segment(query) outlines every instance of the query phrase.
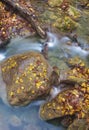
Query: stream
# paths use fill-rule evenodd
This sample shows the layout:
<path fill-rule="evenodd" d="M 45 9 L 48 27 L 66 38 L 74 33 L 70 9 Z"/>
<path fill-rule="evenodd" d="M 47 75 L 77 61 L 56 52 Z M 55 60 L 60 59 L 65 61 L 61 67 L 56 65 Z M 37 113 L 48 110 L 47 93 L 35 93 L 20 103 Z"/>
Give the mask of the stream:
<path fill-rule="evenodd" d="M 40 104 L 41 104 L 45 101 L 38 101 L 34 102 L 29 105 L 25 107 L 12 107 L 6 104 L 2 97 L 5 94 L 1 94 L 0 97 L 0 130 L 66 130 L 66 128 L 62 127 L 60 124 L 56 123 L 49 123 L 44 121 L 40 119 L 39 114 L 39 110 Z M 49 59 L 48 61 L 52 66 L 57 65 L 60 69 L 64 69 L 68 67 L 66 64 L 65 59 L 66 59 L 77 56 L 83 59 L 86 63 L 89 56 L 89 51 L 79 46 L 76 46 L 76 43 L 72 43 L 72 45 L 69 45 L 66 43 L 71 42 L 71 39 L 65 36 L 58 38 L 57 35 L 52 33 L 48 32 L 49 41 L 47 42 L 49 51 L 48 54 Z M 29 37 L 12 39 L 10 43 L 6 48 L 2 49 L 0 49 L 0 62 L 9 57 L 14 55 L 19 54 L 30 51 L 36 51 L 41 52 L 41 51 L 43 47 L 43 41 L 37 37 L 35 36 L 31 36 L 33 37 Z M 87 47 L 87 45 L 88 44 L 84 43 L 85 46 Z"/>

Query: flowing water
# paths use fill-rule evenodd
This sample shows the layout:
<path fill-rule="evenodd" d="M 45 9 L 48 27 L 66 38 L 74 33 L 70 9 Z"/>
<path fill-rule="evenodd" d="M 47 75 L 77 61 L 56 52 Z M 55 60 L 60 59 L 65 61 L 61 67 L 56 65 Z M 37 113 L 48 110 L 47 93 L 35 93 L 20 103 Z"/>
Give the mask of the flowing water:
<path fill-rule="evenodd" d="M 46 122 L 40 119 L 39 114 L 39 110 L 40 104 L 41 104 L 45 101 L 38 101 L 33 103 L 28 106 L 24 107 L 13 107 L 9 106 L 6 102 L 7 102 L 4 97 L 5 94 L 4 93 L 5 90 L 1 88 L 0 91 L 0 130 L 66 130 L 61 125 L 57 123 L 57 126 L 54 122 L 54 124 Z M 56 65 L 61 69 L 65 69 L 67 66 L 65 62 L 65 59 L 67 59 L 71 57 L 78 56 L 85 60 L 85 62 L 89 54 L 89 51 L 87 51 L 78 46 L 75 46 L 75 44 L 71 45 L 67 45 L 66 43 L 72 41 L 67 37 L 66 36 L 59 38 L 61 39 L 57 38 L 56 34 L 48 33 L 49 39 L 49 41 L 47 42 L 49 50 L 48 54 L 49 58 L 49 63 L 52 65 Z M 26 52 L 29 51 L 36 51 L 41 52 L 42 48 L 43 48 L 43 44 L 41 43 L 45 42 L 35 36 L 31 36 L 33 37 L 19 38 L 11 40 L 10 44 L 4 49 L 1 49 L 0 52 L 0 62 L 1 62 L 5 59 L 13 55 Z M 3 84 L 2 85 L 3 87 Z"/>

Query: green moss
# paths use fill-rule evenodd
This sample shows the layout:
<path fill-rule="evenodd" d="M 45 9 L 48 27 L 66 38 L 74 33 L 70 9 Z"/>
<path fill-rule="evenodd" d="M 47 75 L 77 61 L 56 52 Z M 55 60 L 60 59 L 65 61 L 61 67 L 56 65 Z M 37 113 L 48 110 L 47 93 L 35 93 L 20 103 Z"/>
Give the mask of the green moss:
<path fill-rule="evenodd" d="M 55 27 L 59 29 L 64 31 L 73 30 L 77 27 L 78 27 L 78 23 L 77 23 L 70 18 L 71 17 L 66 16 L 63 18 L 58 18 L 54 24 L 52 25 Z"/>
<path fill-rule="evenodd" d="M 61 6 L 60 5 L 63 0 L 48 0 L 48 2 L 49 6 L 53 7 L 57 6 Z"/>
<path fill-rule="evenodd" d="M 44 20 L 49 20 L 47 19 L 52 20 L 56 20 L 57 18 L 56 14 L 54 12 L 46 10 L 44 13 L 42 18 L 44 18 Z"/>
<path fill-rule="evenodd" d="M 68 11 L 69 16 L 71 16 L 76 20 L 81 17 L 81 15 L 79 11 L 77 11 L 79 10 L 74 7 L 72 6 L 71 5 Z"/>

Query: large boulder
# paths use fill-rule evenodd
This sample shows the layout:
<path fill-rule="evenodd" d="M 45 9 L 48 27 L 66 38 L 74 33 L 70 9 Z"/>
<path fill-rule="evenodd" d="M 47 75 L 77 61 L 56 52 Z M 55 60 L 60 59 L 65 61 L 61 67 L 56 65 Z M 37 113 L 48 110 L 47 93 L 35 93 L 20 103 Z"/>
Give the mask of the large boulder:
<path fill-rule="evenodd" d="M 2 75 L 4 83 L 5 81 L 7 93 L 7 98 L 10 104 L 12 105 L 19 106 L 23 106 L 28 104 L 32 101 L 36 99 L 42 95 L 43 96 L 49 89 L 49 83 L 48 85 L 49 77 L 51 72 L 51 68 L 47 61 L 46 61 L 42 55 L 37 52 L 31 52 L 23 54 L 22 54 L 11 57 L 4 61 L 1 65 Z"/>

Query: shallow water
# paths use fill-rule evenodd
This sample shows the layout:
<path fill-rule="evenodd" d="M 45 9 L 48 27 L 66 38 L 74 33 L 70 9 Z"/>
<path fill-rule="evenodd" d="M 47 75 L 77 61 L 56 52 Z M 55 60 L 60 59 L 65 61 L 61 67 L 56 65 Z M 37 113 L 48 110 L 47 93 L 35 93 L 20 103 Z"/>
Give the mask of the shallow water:
<path fill-rule="evenodd" d="M 39 114 L 39 110 L 40 104 L 44 103 L 40 101 L 36 102 L 35 102 L 26 107 L 12 107 L 6 104 L 4 100 L 2 100 L 2 96 L 3 96 L 1 93 L 0 104 L 0 130 L 65 130 L 65 128 L 63 128 L 59 123 L 59 126 L 53 125 L 52 123 L 48 123 L 40 119 Z M 49 61 L 51 65 L 57 65 L 61 67 L 61 65 L 63 70 L 63 64 L 65 64 L 64 67 L 64 69 L 66 65 L 65 63 L 65 59 L 76 56 L 78 56 L 86 60 L 89 53 L 89 52 L 85 50 L 78 46 L 70 46 L 66 44 L 66 43 L 71 40 L 67 37 L 63 37 L 59 39 L 57 37 L 55 34 L 48 33 L 49 38 L 49 42 L 46 43 L 48 43 L 49 51 L 48 56 L 49 54 Z M 30 51 L 34 50 L 35 51 L 41 52 L 43 45 L 42 46 L 43 41 L 40 39 L 36 37 L 29 37 L 22 39 L 20 38 L 11 40 L 11 42 L 5 49 L 1 50 L 0 51 L 0 60 L 1 62 L 5 59 L 13 55 Z"/>
<path fill-rule="evenodd" d="M 6 106 L 0 99 L 0 130 L 66 130 L 64 129 L 60 126 L 55 126 L 46 122 L 45 122 L 42 120 L 40 118 L 38 112 L 39 114 L 39 101 L 37 105 L 37 102 L 29 105 L 30 106 L 25 107 L 15 108 L 16 107 Z"/>
<path fill-rule="evenodd" d="M 89 44 L 85 43 L 87 42 L 79 43 L 84 45 L 80 47 L 81 46 L 76 46 L 76 43 L 72 43 L 72 45 L 69 45 L 66 43 L 71 42 L 71 38 L 70 40 L 69 38 L 65 36 L 60 38 L 58 38 L 56 34 L 51 34 L 53 33 L 48 32 L 49 41 L 45 43 L 49 44 L 48 45 L 49 51 L 48 56 L 49 54 L 49 59 L 50 61 L 50 56 L 54 56 L 59 59 L 58 60 L 62 58 L 68 58 L 78 56 L 83 59 L 87 59 L 86 58 L 89 54 Z M 43 47 L 43 43 L 46 42 L 42 40 L 37 37 L 32 36 L 32 37 L 21 38 L 13 39 L 12 39 L 10 43 L 5 49 L 1 49 L 0 52 L 0 61 L 13 55 L 19 54 L 29 51 L 36 51 L 41 52 L 41 51 Z M 85 49 L 86 47 L 87 49 L 87 50 Z M 80 38 L 79 40 L 81 41 Z"/>

